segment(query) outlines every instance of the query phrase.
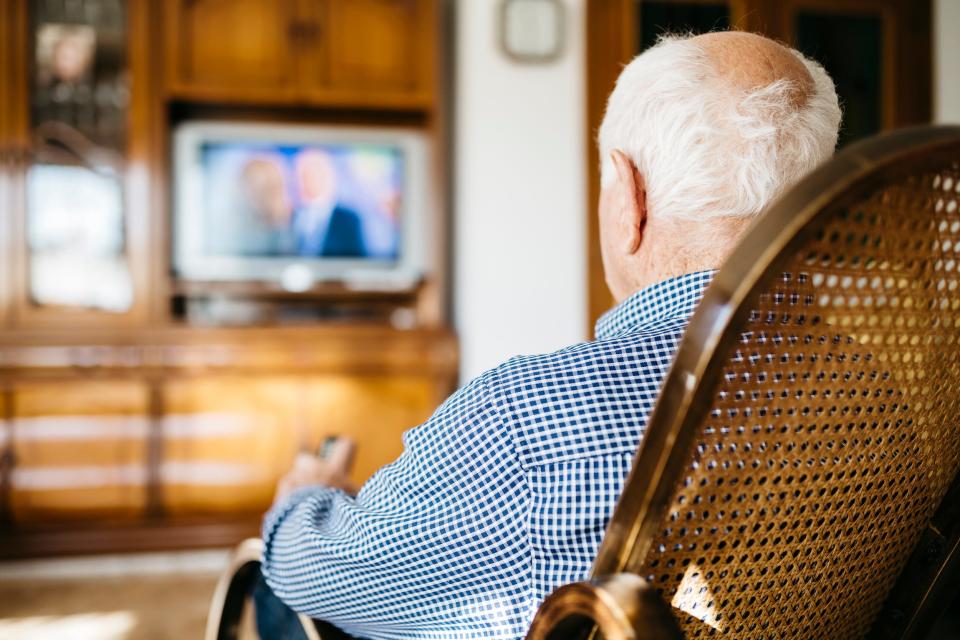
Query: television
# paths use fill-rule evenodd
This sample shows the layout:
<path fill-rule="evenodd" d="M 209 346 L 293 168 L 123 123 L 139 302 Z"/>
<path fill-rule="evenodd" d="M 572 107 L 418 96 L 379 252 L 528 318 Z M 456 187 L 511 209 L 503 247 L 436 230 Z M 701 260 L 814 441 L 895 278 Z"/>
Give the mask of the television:
<path fill-rule="evenodd" d="M 173 236 L 173 272 L 178 279 L 188 281 L 269 281 L 291 291 L 306 291 L 318 282 L 338 282 L 359 288 L 396 290 L 412 288 L 424 273 L 424 248 L 429 223 L 428 146 L 425 134 L 407 129 L 192 121 L 176 127 L 173 142 L 174 225 Z"/>

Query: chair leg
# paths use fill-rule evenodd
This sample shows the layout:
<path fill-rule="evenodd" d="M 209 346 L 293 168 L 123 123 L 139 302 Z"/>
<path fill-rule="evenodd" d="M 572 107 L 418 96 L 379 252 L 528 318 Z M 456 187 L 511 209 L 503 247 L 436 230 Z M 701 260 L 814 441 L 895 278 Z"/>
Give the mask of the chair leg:
<path fill-rule="evenodd" d="M 559 588 L 545 600 L 536 615 L 527 636 L 527 640 L 568 640 L 593 638 L 595 629 L 599 630 L 605 640 L 683 640 L 683 635 L 669 607 L 654 589 L 637 575 L 617 574 L 592 581 L 575 583 Z"/>

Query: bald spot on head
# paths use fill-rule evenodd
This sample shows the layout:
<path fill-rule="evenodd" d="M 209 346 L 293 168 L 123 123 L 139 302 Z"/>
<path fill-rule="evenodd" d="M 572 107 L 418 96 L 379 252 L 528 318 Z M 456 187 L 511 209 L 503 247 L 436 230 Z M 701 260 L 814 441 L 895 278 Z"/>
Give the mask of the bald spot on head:
<path fill-rule="evenodd" d="M 798 108 L 804 106 L 815 89 L 813 79 L 803 63 L 789 49 L 770 39 L 748 32 L 729 31 L 704 34 L 691 39 L 698 44 L 717 67 L 720 77 L 732 83 L 736 88 L 746 91 L 759 89 L 780 80 L 788 80 L 792 85 L 792 102 Z"/>

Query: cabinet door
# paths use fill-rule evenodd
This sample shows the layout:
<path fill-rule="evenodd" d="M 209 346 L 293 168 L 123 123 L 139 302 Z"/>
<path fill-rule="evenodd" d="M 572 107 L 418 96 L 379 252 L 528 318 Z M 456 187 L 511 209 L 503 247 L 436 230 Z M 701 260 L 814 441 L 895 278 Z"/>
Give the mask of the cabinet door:
<path fill-rule="evenodd" d="M 219 99 L 235 101 L 280 101 L 293 99 L 296 91 L 295 58 L 290 39 L 296 24 L 294 12 L 295 0 L 175 0 L 164 3 L 166 19 L 166 59 L 169 91 L 176 96 L 197 99 Z"/>
<path fill-rule="evenodd" d="M 301 76 L 307 100 L 335 104 L 350 104 L 386 107 L 429 107 L 432 101 L 434 74 L 437 8 L 435 0 L 303 0 L 300 11 L 304 57 Z"/>
<path fill-rule="evenodd" d="M 14 521 L 21 523 L 81 519 L 85 520 L 134 518 L 143 514 L 146 508 L 148 475 L 149 389 L 142 383 L 119 380 L 104 380 L 93 382 L 70 381 L 23 383 L 13 389 L 12 421 L 3 439 L 11 440 L 14 465 L 10 480 L 10 508 Z"/>
<path fill-rule="evenodd" d="M 311 450 L 316 450 L 327 436 L 348 436 L 356 442 L 357 446 L 351 480 L 359 485 L 365 482 L 380 468 L 394 461 L 403 451 L 402 434 L 427 419 L 438 404 L 436 380 L 416 375 L 376 376 L 332 376 L 318 376 L 308 380 L 305 404 L 307 418 L 306 445 Z"/>
<path fill-rule="evenodd" d="M 402 451 L 401 433 L 426 419 L 437 403 L 435 379 L 420 376 L 400 377 L 333 375 L 308 377 L 219 375 L 171 380 L 164 385 L 162 432 L 161 494 L 165 513 L 176 516 L 222 513 L 261 513 L 270 506 L 278 479 L 289 470 L 297 451 L 317 452 L 327 436 L 347 436 L 358 444 L 351 480 L 361 485 L 379 468 L 393 461 Z"/>
<path fill-rule="evenodd" d="M 164 385 L 161 426 L 163 458 L 160 469 L 162 503 L 165 512 L 174 516 L 221 513 L 262 513 L 270 504 L 278 480 L 289 468 L 304 438 L 303 385 L 296 378 L 277 376 L 264 377 L 221 375 L 171 380 Z"/>

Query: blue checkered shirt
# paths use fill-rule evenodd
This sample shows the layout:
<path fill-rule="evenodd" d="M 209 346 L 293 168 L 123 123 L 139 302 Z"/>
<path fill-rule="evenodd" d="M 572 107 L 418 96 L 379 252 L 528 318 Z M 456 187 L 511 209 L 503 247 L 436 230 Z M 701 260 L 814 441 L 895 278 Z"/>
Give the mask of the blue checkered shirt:
<path fill-rule="evenodd" d="M 291 607 L 363 638 L 501 639 L 523 637 L 539 604 L 556 587 L 586 578 L 644 432 L 646 423 L 687 321 L 715 272 L 709 270 L 668 280 L 639 291 L 602 317 L 596 328 L 597 339 L 545 355 L 517 357 L 475 379 L 444 402 L 426 423 L 404 434 L 405 450 L 398 460 L 378 471 L 354 498 L 338 490 L 319 487 L 301 489 L 276 506 L 265 516 L 263 570 L 270 588 Z"/>

